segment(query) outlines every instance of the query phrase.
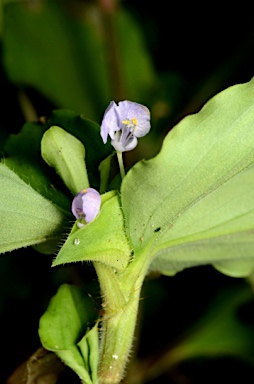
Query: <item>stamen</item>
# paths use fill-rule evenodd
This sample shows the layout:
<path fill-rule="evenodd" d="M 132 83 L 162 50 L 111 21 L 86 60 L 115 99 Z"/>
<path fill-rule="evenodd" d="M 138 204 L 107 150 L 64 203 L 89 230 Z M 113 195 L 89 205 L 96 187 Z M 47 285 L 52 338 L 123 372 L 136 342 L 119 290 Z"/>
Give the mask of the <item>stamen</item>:
<path fill-rule="evenodd" d="M 128 126 L 129 124 L 130 126 L 131 122 L 129 119 L 124 119 L 126 120 L 122 120 L 122 123 Z"/>

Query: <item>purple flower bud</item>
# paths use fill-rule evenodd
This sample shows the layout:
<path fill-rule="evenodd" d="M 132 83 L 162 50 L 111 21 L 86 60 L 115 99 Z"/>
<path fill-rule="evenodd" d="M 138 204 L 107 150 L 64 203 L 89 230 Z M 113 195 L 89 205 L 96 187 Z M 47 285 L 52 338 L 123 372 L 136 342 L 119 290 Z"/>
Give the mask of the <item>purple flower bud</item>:
<path fill-rule="evenodd" d="M 74 216 L 78 219 L 84 219 L 86 223 L 88 223 L 94 219 L 98 214 L 100 210 L 101 201 L 101 197 L 99 193 L 95 189 L 91 188 L 88 188 L 83 190 L 77 194 L 73 200 L 72 205 L 72 212 Z M 83 226 L 83 224 L 79 223 L 78 222 L 78 226 Z"/>
<path fill-rule="evenodd" d="M 122 152 L 131 150 L 136 147 L 138 142 L 136 138 L 144 136 L 150 131 L 150 111 L 143 105 L 125 100 L 118 103 L 118 106 L 113 100 L 106 110 L 102 121 L 101 130 L 101 135 L 104 143 L 106 143 L 108 135 L 110 136 L 112 145 L 117 151 Z"/>

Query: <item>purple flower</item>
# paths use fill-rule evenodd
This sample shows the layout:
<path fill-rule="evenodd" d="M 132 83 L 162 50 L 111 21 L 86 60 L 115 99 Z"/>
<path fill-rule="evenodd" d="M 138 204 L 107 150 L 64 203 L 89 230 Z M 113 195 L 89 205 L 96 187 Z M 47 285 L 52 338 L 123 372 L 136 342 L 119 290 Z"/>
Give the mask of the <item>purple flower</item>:
<path fill-rule="evenodd" d="M 112 146 L 119 152 L 129 151 L 136 147 L 138 142 L 136 138 L 144 136 L 150 131 L 150 112 L 146 107 L 140 104 L 125 100 L 127 101 L 122 101 L 117 105 L 113 100 L 110 104 L 105 112 L 102 122 L 101 129 L 101 136 L 105 145 L 108 136 L 110 136 Z"/>
<path fill-rule="evenodd" d="M 87 223 L 88 223 L 94 219 L 98 214 L 100 210 L 101 201 L 101 197 L 99 193 L 95 189 L 91 188 L 88 188 L 83 190 L 77 194 L 73 200 L 72 205 L 72 212 L 74 216 L 78 219 L 82 219 Z M 80 227 L 84 225 L 80 222 L 78 222 L 78 226 Z"/>

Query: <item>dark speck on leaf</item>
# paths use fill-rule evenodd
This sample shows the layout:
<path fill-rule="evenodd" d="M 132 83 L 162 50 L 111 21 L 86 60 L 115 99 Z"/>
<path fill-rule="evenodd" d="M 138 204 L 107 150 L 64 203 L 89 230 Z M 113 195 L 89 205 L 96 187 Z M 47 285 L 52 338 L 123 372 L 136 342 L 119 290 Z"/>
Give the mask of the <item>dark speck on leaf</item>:
<path fill-rule="evenodd" d="M 154 230 L 155 233 L 160 231 L 161 229 L 161 227 L 159 227 Z"/>

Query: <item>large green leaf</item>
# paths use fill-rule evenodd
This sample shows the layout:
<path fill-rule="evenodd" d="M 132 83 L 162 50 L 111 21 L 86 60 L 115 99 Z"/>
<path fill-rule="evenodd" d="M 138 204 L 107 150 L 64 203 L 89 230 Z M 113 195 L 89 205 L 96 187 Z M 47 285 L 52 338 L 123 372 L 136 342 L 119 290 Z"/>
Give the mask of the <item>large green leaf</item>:
<path fill-rule="evenodd" d="M 64 212 L 43 197 L 24 182 L 13 172 L 6 165 L 0 164 L 0 211 L 1 215 L 0 234 L 0 252 L 4 252 L 30 245 L 38 244 L 48 240 L 60 240 L 62 232 L 65 231 L 68 224 L 68 217 L 65 216 Z"/>
<path fill-rule="evenodd" d="M 152 252 L 158 255 L 154 261 L 151 267 L 156 269 L 164 266 L 164 270 L 177 270 L 182 269 L 188 266 L 198 265 L 206 263 L 212 263 L 221 271 L 234 276 L 241 276 L 248 275 L 250 271 L 254 268 L 253 227 L 254 229 L 254 201 L 253 197 L 254 183 L 254 167 L 252 166 L 230 180 L 198 202 L 182 214 L 172 227 L 170 231 L 170 240 L 167 231 L 161 233 Z"/>
<path fill-rule="evenodd" d="M 121 196 L 128 236 L 136 253 L 147 247 L 150 251 L 150 259 L 154 261 L 151 267 L 167 274 L 194 265 L 214 263 L 225 273 L 240 276 L 248 274 L 254 266 L 254 238 L 252 234 L 254 228 L 253 201 L 253 186 L 254 180 L 253 167 L 246 169 L 254 163 L 254 108 L 253 104 L 254 92 L 254 79 L 248 83 L 231 87 L 217 95 L 207 103 L 199 113 L 185 118 L 167 135 L 160 153 L 152 160 L 139 162 L 129 171 L 122 184 Z"/>
<path fill-rule="evenodd" d="M 91 380 L 90 373 L 96 378 L 96 373 L 90 371 L 97 368 L 98 356 L 98 346 L 95 341 L 97 335 L 96 330 L 98 328 L 93 329 L 92 336 L 90 331 L 89 335 L 84 336 L 87 329 L 88 323 L 94 320 L 92 314 L 95 313 L 91 300 L 86 296 L 84 291 L 78 287 L 63 284 L 58 290 L 56 294 L 51 300 L 47 310 L 40 320 L 39 333 L 42 344 L 45 348 L 56 353 L 64 363 L 74 370 L 83 381 L 87 384 L 96 384 L 97 380 Z M 93 350 L 84 347 L 85 342 L 89 344 Z M 81 350 L 77 344 L 81 343 Z"/>
<path fill-rule="evenodd" d="M 61 128 L 56 126 L 53 126 L 44 133 L 41 143 L 41 148 L 42 156 L 47 163 L 51 166 L 54 167 L 72 193 L 75 195 L 82 190 L 89 187 L 89 183 L 85 163 L 85 148 L 81 142 Z"/>

